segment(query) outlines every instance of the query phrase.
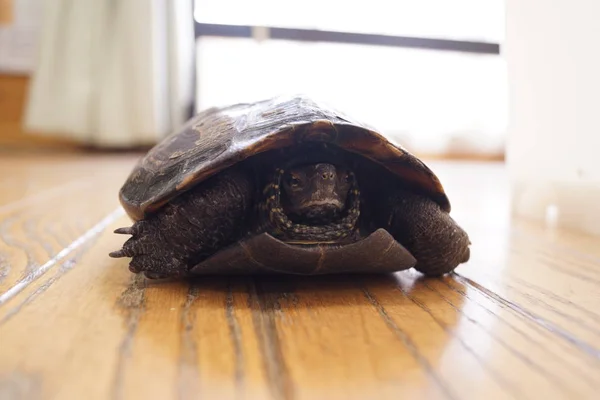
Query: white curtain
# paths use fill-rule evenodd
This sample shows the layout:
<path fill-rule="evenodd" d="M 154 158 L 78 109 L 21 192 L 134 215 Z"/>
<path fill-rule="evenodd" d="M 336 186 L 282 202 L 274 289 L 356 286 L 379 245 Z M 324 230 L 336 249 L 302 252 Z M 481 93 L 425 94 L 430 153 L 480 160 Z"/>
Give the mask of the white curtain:
<path fill-rule="evenodd" d="M 127 147 L 154 144 L 186 120 L 193 104 L 195 70 L 193 9 L 191 0 L 44 0 L 43 5 L 43 21 L 39 45 L 39 55 L 33 73 L 25 119 L 25 128 L 40 134 L 68 137 L 84 144 L 102 147 Z"/>

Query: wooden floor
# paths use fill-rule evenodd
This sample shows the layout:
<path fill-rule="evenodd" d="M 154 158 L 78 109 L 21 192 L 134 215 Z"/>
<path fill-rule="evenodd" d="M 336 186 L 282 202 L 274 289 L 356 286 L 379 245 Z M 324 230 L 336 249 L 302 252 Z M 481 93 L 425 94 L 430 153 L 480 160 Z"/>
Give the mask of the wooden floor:
<path fill-rule="evenodd" d="M 127 155 L 49 156 L 0 154 L 0 399 L 487 399 L 597 399 L 600 386 L 600 239 L 546 228 L 523 221 L 509 221 L 507 182 L 501 164 L 431 163 L 452 197 L 454 217 L 468 230 L 473 240 L 472 260 L 453 275 L 439 280 L 423 280 L 413 271 L 390 276 L 306 278 L 209 278 L 192 284 L 184 282 L 151 283 L 128 272 L 125 259 L 110 259 L 106 253 L 119 248 L 124 238 L 111 232 L 129 222 L 117 202 L 117 191 L 136 159 Z"/>

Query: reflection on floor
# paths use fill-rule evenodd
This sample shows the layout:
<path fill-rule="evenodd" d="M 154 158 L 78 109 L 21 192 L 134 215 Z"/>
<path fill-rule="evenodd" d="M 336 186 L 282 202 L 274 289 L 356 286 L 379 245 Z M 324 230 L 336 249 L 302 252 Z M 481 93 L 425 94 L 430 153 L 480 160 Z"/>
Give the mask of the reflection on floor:
<path fill-rule="evenodd" d="M 271 398 L 275 399 L 434 398 L 471 399 L 494 398 L 594 398 L 600 385 L 600 252 L 597 239 L 576 233 L 546 229 L 534 223 L 509 219 L 506 177 L 501 164 L 431 162 L 451 197 L 454 217 L 468 230 L 473 240 L 472 260 L 453 275 L 439 280 L 424 280 L 413 271 L 390 276 L 304 278 L 207 278 L 191 283 L 180 282 L 152 283 L 128 273 L 126 260 L 109 259 L 106 254 L 120 245 L 124 237 L 112 234 L 112 230 L 128 222 L 116 199 L 117 191 L 136 160 L 134 156 L 99 155 L 2 156 L 0 189 L 0 397 L 55 398 Z"/>

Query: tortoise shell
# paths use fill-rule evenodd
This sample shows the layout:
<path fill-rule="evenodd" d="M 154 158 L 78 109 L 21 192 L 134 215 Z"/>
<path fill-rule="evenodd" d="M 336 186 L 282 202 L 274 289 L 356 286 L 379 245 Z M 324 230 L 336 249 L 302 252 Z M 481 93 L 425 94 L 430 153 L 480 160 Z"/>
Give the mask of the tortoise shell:
<path fill-rule="evenodd" d="M 119 192 L 119 199 L 129 216 L 135 221 L 143 219 L 149 214 L 155 212 L 175 197 L 222 170 L 241 161 L 264 152 L 312 141 L 328 143 L 368 158 L 384 167 L 408 183 L 415 186 L 437 203 L 445 212 L 450 212 L 450 202 L 437 176 L 420 160 L 377 130 L 338 111 L 303 96 L 280 97 L 253 103 L 242 103 L 220 108 L 214 107 L 199 113 L 178 130 L 151 149 L 137 164 Z"/>

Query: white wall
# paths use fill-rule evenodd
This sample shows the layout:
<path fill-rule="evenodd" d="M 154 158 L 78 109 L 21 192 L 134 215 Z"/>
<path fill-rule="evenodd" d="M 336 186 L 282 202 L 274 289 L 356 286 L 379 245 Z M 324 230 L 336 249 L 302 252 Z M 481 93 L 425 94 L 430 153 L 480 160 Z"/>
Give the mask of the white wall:
<path fill-rule="evenodd" d="M 507 159 L 513 182 L 513 209 L 516 214 L 539 219 L 558 213 L 558 225 L 600 234 L 600 101 L 600 0 L 506 0 L 506 41 L 502 49 L 507 63 L 510 94 Z"/>

